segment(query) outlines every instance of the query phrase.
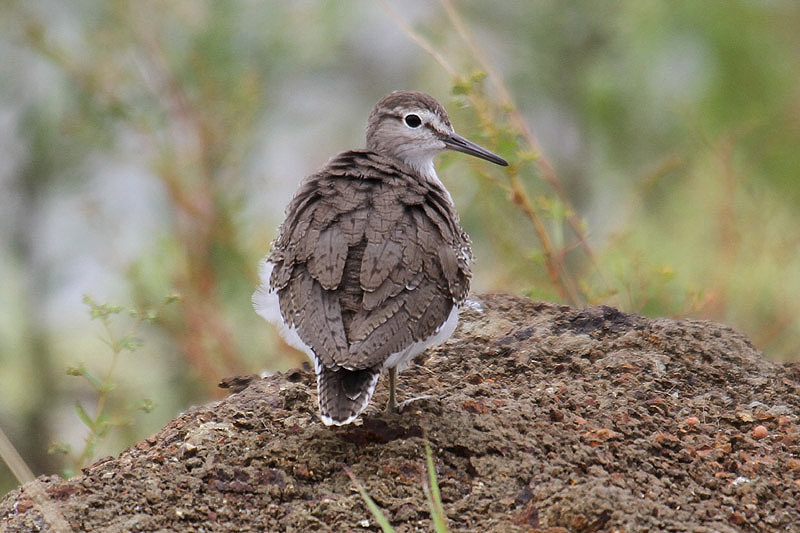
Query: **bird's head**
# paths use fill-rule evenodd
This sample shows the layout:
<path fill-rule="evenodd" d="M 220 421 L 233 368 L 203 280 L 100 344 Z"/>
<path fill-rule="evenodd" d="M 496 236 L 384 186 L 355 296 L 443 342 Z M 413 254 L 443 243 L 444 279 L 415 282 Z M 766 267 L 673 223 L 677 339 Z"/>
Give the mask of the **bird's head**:
<path fill-rule="evenodd" d="M 449 149 L 472 155 L 503 166 L 509 165 L 504 159 L 461 136 L 456 133 L 450 122 L 446 110 L 434 98 L 424 93 L 415 91 L 395 91 L 383 98 L 377 103 L 368 120 L 366 136 L 368 149 L 382 155 L 398 159 L 426 176 L 434 175 L 433 162 L 435 155 L 444 150 Z"/>

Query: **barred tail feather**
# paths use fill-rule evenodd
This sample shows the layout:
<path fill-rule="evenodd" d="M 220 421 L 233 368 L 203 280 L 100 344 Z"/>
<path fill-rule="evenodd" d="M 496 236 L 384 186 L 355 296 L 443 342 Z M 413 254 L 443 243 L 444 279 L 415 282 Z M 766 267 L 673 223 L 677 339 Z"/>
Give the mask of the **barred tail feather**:
<path fill-rule="evenodd" d="M 380 366 L 358 370 L 351 370 L 340 368 L 334 370 L 318 364 L 317 373 L 317 381 L 320 413 L 323 423 L 327 425 L 345 425 L 351 423 L 367 406 L 375 390 L 380 373 Z"/>

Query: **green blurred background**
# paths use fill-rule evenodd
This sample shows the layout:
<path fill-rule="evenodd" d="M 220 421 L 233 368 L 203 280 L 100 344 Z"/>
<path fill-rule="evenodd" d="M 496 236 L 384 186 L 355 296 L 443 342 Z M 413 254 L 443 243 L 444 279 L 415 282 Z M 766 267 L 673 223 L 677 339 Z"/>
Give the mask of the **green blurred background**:
<path fill-rule="evenodd" d="M 182 297 L 137 331 L 143 347 L 120 356 L 105 409 L 124 418 L 101 442 L 93 457 L 111 454 L 152 433 L 188 406 L 221 396 L 216 383 L 224 376 L 297 366 L 304 358 L 281 343 L 250 307 L 258 259 L 265 254 L 297 182 L 339 151 L 362 146 L 365 120 L 377 99 L 401 87 L 429 92 L 445 104 L 458 131 L 509 159 L 513 166 L 503 170 L 456 153 L 440 155 L 438 172 L 451 191 L 476 252 L 474 292 L 505 291 L 576 305 L 606 304 L 650 316 L 693 317 L 724 322 L 744 332 L 770 359 L 800 360 L 800 4 L 795 1 L 483 1 L 192 1 L 30 0 L 0 2 L 0 424 L 35 473 L 70 472 L 69 457 L 47 452 L 54 441 L 80 448 L 88 430 L 75 413 L 76 403 L 95 410 L 97 391 L 85 380 L 65 373 L 80 363 L 102 376 L 112 360 L 101 323 L 91 318 L 82 296 L 139 309 L 153 309 L 170 293 Z M 130 330 L 133 319 L 123 313 L 111 317 L 115 336 Z M 0 495 L 17 485 L 5 466 L 0 466 Z M 146 397 L 157 406 L 149 415 L 131 407 Z"/>

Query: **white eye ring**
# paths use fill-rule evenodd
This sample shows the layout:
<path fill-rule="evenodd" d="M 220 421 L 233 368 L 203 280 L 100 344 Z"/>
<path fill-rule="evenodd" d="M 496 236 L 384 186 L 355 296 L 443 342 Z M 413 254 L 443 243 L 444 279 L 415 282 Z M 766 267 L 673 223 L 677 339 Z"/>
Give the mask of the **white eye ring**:
<path fill-rule="evenodd" d="M 422 124 L 421 118 L 416 114 L 411 113 L 404 117 L 404 123 L 409 127 L 413 129 L 419 128 Z"/>

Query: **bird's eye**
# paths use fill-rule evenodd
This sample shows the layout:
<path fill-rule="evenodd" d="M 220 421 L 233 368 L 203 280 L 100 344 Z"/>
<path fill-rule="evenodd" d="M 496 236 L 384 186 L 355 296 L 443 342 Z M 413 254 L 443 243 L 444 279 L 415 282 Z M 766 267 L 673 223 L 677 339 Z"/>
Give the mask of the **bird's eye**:
<path fill-rule="evenodd" d="M 418 128 L 422 124 L 422 120 L 418 115 L 414 114 L 409 114 L 405 116 L 404 121 L 407 126 L 411 128 Z"/>

